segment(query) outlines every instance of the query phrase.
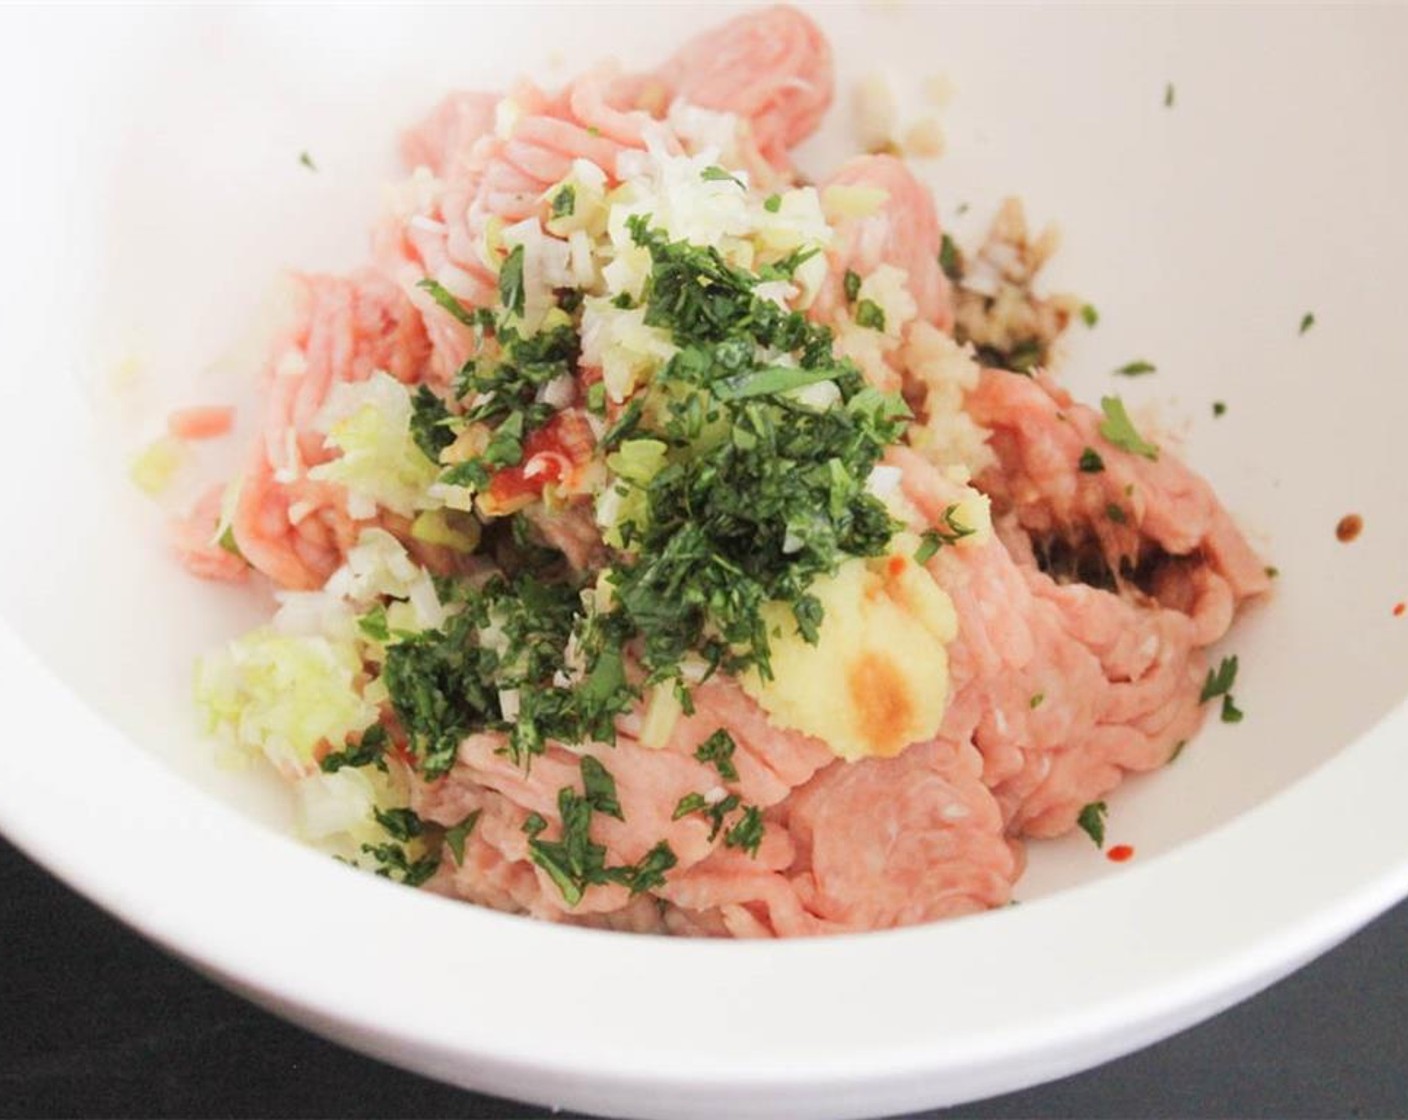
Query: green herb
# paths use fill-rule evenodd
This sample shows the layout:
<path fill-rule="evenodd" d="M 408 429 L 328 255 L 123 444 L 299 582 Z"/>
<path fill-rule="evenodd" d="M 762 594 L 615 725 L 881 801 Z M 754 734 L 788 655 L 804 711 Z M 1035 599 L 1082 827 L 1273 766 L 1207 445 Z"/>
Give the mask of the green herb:
<path fill-rule="evenodd" d="M 843 278 L 843 290 L 848 303 L 854 303 L 858 296 L 862 282 L 861 278 L 854 270 L 846 269 Z"/>
<path fill-rule="evenodd" d="M 356 744 L 350 745 L 339 751 L 326 754 L 319 762 L 320 769 L 326 773 L 334 773 L 345 766 L 358 767 L 374 765 L 385 772 L 386 766 L 384 756 L 388 741 L 386 730 L 382 725 L 376 724 L 364 731 Z"/>
<path fill-rule="evenodd" d="M 1279 567 L 1271 566 L 1266 566 L 1264 569 L 1266 576 L 1273 579 L 1279 577 L 1280 573 Z"/>
<path fill-rule="evenodd" d="M 604 383 L 599 380 L 589 385 L 586 391 L 585 403 L 588 411 L 596 415 L 603 415 L 605 411 L 606 395 Z"/>
<path fill-rule="evenodd" d="M 1077 819 L 1077 824 L 1090 838 L 1098 848 L 1103 848 L 1105 833 L 1105 818 L 1108 810 L 1105 801 L 1098 801 L 1084 805 Z"/>
<path fill-rule="evenodd" d="M 621 869 L 620 881 L 628 887 L 632 896 L 657 888 L 665 884 L 666 880 L 665 872 L 676 866 L 679 861 L 667 842 L 661 840 L 634 865 Z"/>
<path fill-rule="evenodd" d="M 732 848 L 738 848 L 744 851 L 751 857 L 756 857 L 765 829 L 760 810 L 755 806 L 750 806 L 745 809 L 741 818 L 725 834 L 725 846 Z"/>
<path fill-rule="evenodd" d="M 1222 659 L 1217 669 L 1209 669 L 1199 699 L 1199 704 L 1220 696 L 1227 695 L 1233 686 L 1238 672 L 1238 659 L 1236 654 Z"/>
<path fill-rule="evenodd" d="M 1166 84 L 1163 103 L 1166 108 L 1172 108 L 1175 101 L 1175 88 L 1172 82 Z"/>
<path fill-rule="evenodd" d="M 1221 721 L 1225 723 L 1240 723 L 1245 715 L 1235 704 L 1233 697 L 1229 694 L 1223 696 L 1221 708 Z"/>
<path fill-rule="evenodd" d="M 432 463 L 438 462 L 440 452 L 455 442 L 456 434 L 449 426 L 454 420 L 443 400 L 425 384 L 421 384 L 412 398 L 413 411 L 409 426 L 411 435 L 416 444 Z"/>
<path fill-rule="evenodd" d="M 427 292 L 441 308 L 447 311 L 462 324 L 468 327 L 476 327 L 482 322 L 462 305 L 458 299 L 438 282 L 427 278 L 418 282 L 417 287 Z"/>
<path fill-rule="evenodd" d="M 377 863 L 376 874 L 413 887 L 420 886 L 434 874 L 439 865 L 439 856 L 432 855 L 411 861 L 400 844 L 388 843 L 376 845 L 365 843 L 361 845 L 361 852 L 371 855 Z"/>
<path fill-rule="evenodd" d="M 1045 692 L 1037 692 L 1029 699 L 1029 707 L 1033 710 L 1041 706 L 1045 699 Z"/>
<path fill-rule="evenodd" d="M 956 520 L 958 504 L 951 504 L 945 510 L 942 516 L 943 527 L 933 527 L 924 531 L 921 535 L 921 544 L 914 554 L 915 563 L 926 564 L 943 546 L 950 546 L 975 533 L 975 529 L 963 525 Z"/>
<path fill-rule="evenodd" d="M 1101 398 L 1101 406 L 1104 418 L 1099 427 L 1099 433 L 1113 445 L 1130 453 L 1155 461 L 1158 457 L 1158 447 L 1144 439 L 1133 426 L 1122 401 L 1118 396 L 1106 396 Z"/>
<path fill-rule="evenodd" d="M 600 772 L 595 778 L 589 777 L 591 756 L 584 756 L 583 777 L 585 793 L 579 796 L 570 786 L 559 789 L 558 804 L 561 827 L 558 840 L 552 841 L 541 839 L 548 823 L 536 812 L 525 819 L 523 829 L 530 837 L 528 846 L 531 860 L 548 874 L 569 906 L 577 906 L 589 886 L 615 883 L 628 887 L 632 895 L 661 886 L 665 881 L 664 873 L 676 865 L 678 859 L 665 841 L 659 842 L 635 865 L 607 866 L 605 847 L 590 839 L 592 811 L 601 811 L 596 802 L 602 795 Z M 614 805 L 614 786 L 612 782 L 610 802 Z"/>
<path fill-rule="evenodd" d="M 855 322 L 859 327 L 881 331 L 885 330 L 885 316 L 883 310 L 874 301 L 867 299 L 860 299 L 856 305 L 855 314 Z"/>
<path fill-rule="evenodd" d="M 697 792 L 692 792 L 680 798 L 671 817 L 672 821 L 677 821 L 692 813 L 707 810 L 708 803 L 703 795 Z"/>
<path fill-rule="evenodd" d="M 616 449 L 620 444 L 633 435 L 640 424 L 644 413 L 644 406 L 642 397 L 635 397 L 626 406 L 617 418 L 602 434 L 599 441 L 601 447 L 608 451 Z"/>
<path fill-rule="evenodd" d="M 1089 328 L 1093 328 L 1099 323 L 1099 313 L 1096 307 L 1091 304 L 1087 303 L 1081 307 L 1080 312 L 1081 317 L 1085 325 Z"/>
<path fill-rule="evenodd" d="M 591 124 L 587 129 L 588 134 L 593 137 L 599 137 L 601 134 L 599 127 Z"/>
<path fill-rule="evenodd" d="M 596 811 L 623 821 L 624 817 L 618 800 L 615 780 L 598 759 L 589 755 L 584 755 L 581 760 L 580 768 L 583 781 L 585 798 Z"/>
<path fill-rule="evenodd" d="M 737 746 L 728 731 L 719 729 L 702 742 L 694 753 L 694 758 L 702 763 L 713 765 L 722 778 L 726 780 L 738 780 L 738 773 L 732 759 Z"/>
<path fill-rule="evenodd" d="M 731 181 L 746 191 L 746 186 L 737 176 L 718 166 L 708 166 L 701 173 L 701 179 L 706 182 Z"/>
<path fill-rule="evenodd" d="M 1185 739 L 1178 741 L 1173 750 L 1166 763 L 1171 763 L 1177 759 L 1183 753 L 1188 741 Z"/>
<path fill-rule="evenodd" d="M 591 804 L 587 799 L 578 795 L 568 786 L 559 791 L 558 806 L 561 823 L 560 839 L 547 842 L 538 835 L 546 826 L 541 817 L 525 822 L 525 831 L 532 824 L 536 827 L 528 845 L 531 860 L 548 874 L 569 906 L 575 906 L 580 902 L 588 886 L 605 884 L 611 881 L 606 870 L 606 849 L 590 839 Z"/>
<path fill-rule="evenodd" d="M 498 279 L 498 292 L 500 301 L 504 307 L 515 315 L 522 316 L 525 308 L 526 294 L 524 284 L 524 272 L 525 252 L 523 244 L 514 247 L 500 267 Z"/>
<path fill-rule="evenodd" d="M 1147 361 L 1140 359 L 1125 364 L 1114 371 L 1114 375 L 1131 377 L 1154 373 L 1158 369 L 1155 365 Z"/>
<path fill-rule="evenodd" d="M 571 216 L 575 211 L 575 203 L 576 195 L 574 186 L 566 183 L 554 196 L 551 201 L 551 217 L 555 219 Z"/>
<path fill-rule="evenodd" d="M 1082 452 L 1078 462 L 1079 470 L 1085 473 L 1099 473 L 1105 471 L 1105 465 L 1103 459 L 1096 450 L 1087 446 Z"/>
<path fill-rule="evenodd" d="M 357 621 L 359 630 L 365 635 L 375 641 L 384 643 L 390 640 L 390 633 L 387 621 L 386 609 L 384 605 L 378 604 L 365 614 L 359 617 Z"/>
<path fill-rule="evenodd" d="M 778 213 L 781 207 L 782 199 L 779 194 L 774 193 L 768 196 L 764 201 L 763 205 L 765 210 L 770 213 Z"/>
<path fill-rule="evenodd" d="M 472 731 L 481 729 L 502 719 L 493 675 L 498 663 L 497 654 L 477 646 L 472 610 L 450 618 L 443 630 L 422 632 L 389 647 L 381 679 L 388 689 L 392 705 L 408 737 L 408 746 L 426 777 L 435 778 L 447 772 L 453 763 L 460 742 Z"/>
<path fill-rule="evenodd" d="M 957 282 L 962 279 L 964 271 L 962 254 L 949 234 L 945 231 L 942 235 L 938 262 L 942 270 L 949 280 Z"/>
<path fill-rule="evenodd" d="M 677 820 L 696 812 L 701 813 L 709 819 L 711 827 L 708 839 L 711 844 L 723 829 L 727 816 L 740 806 L 741 800 L 738 794 L 729 794 L 712 805 L 701 793 L 690 793 L 680 799 L 672 816 L 672 820 Z"/>
<path fill-rule="evenodd" d="M 1215 417 L 1221 417 L 1226 413 L 1227 409 L 1225 402 L 1219 401 L 1215 401 L 1212 405 L 1212 412 Z"/>
<path fill-rule="evenodd" d="M 465 844 L 468 837 L 472 832 L 482 813 L 482 809 L 476 809 L 471 812 L 457 824 L 447 829 L 444 834 L 444 843 L 454 857 L 456 866 L 463 866 Z"/>
<path fill-rule="evenodd" d="M 1125 510 L 1117 504 L 1112 502 L 1107 504 L 1106 513 L 1109 520 L 1118 524 L 1126 524 L 1128 520 L 1128 516 Z"/>
<path fill-rule="evenodd" d="M 1298 333 L 1303 336 L 1315 323 L 1315 315 L 1311 312 L 1306 312 L 1301 319 Z"/>
<path fill-rule="evenodd" d="M 299 158 L 299 163 L 310 171 L 317 172 L 318 169 L 309 153 L 305 150 L 300 153 Z"/>
<path fill-rule="evenodd" d="M 424 826 L 418 815 L 410 808 L 398 808 L 386 809 L 374 808 L 373 813 L 375 819 L 393 839 L 403 841 L 415 839 L 423 834 Z"/>

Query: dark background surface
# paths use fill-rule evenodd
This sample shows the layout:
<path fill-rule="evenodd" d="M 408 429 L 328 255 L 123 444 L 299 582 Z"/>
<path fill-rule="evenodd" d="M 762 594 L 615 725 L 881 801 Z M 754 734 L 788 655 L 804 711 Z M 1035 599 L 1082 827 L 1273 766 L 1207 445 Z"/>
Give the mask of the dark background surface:
<path fill-rule="evenodd" d="M 129 932 L 0 841 L 0 1117 L 547 1117 L 551 1113 L 450 1088 L 363 1058 L 272 1017 L 210 983 Z M 1408 1115 L 1408 904 L 1403 904 L 1326 957 L 1248 1003 L 1155 1047 L 1097 1070 L 1035 1089 L 928 1115 L 986 1117 L 1292 1117 Z"/>

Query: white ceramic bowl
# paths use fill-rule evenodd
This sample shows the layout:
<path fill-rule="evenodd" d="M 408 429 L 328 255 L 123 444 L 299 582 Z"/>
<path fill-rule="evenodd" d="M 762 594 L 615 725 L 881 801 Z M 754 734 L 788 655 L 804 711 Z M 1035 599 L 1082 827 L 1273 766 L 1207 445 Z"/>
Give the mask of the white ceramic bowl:
<path fill-rule="evenodd" d="M 493 86 L 560 51 L 578 61 L 610 53 L 649 63 L 707 17 L 682 8 L 10 11 L 0 20 L 5 266 L 0 272 L 6 367 L 0 378 L 0 486 L 7 518 L 0 560 L 0 694 L 8 718 L 0 760 L 0 829 L 97 902 L 225 984 L 325 1035 L 437 1078 L 538 1102 L 630 1116 L 864 1116 L 972 1098 L 1048 1079 L 1131 1050 L 1231 1004 L 1323 950 L 1408 891 L 1407 621 L 1391 613 L 1408 589 L 1408 405 L 1403 322 L 1405 41 L 1408 9 L 871 7 L 819 10 L 838 47 L 841 88 L 879 68 L 912 85 L 944 71 L 960 91 L 946 117 L 950 154 L 932 170 L 946 216 L 971 203 L 956 229 L 972 233 L 1004 193 L 1024 194 L 1034 219 L 1060 218 L 1067 238 L 1053 278 L 1099 305 L 1101 326 L 1073 340 L 1069 380 L 1087 396 L 1110 384 L 1107 371 L 1136 356 L 1157 361 L 1159 374 L 1119 388 L 1187 428 L 1187 449 L 1284 572 L 1276 597 L 1234 630 L 1244 724 L 1211 726 L 1167 772 L 1127 784 L 1112 800 L 1110 834 L 1138 849 L 1132 864 L 1111 866 L 1080 836 L 1035 848 L 1021 907 L 927 928 L 801 943 L 719 944 L 637 938 L 539 925 L 391 886 L 304 850 L 279 832 L 287 807 L 260 776 L 216 772 L 188 709 L 191 658 L 260 613 L 248 595 L 187 580 L 166 554 L 156 514 L 125 483 L 122 462 L 167 407 L 226 391 L 213 359 L 229 351 L 278 266 L 344 268 L 359 260 L 396 128 L 452 84 Z M 818 171 L 845 150 L 844 108 L 802 161 Z M 1334 524 L 1351 510 L 1366 519 L 1360 541 L 1338 544 Z M 112 371 L 130 358 L 137 377 L 119 392 Z"/>

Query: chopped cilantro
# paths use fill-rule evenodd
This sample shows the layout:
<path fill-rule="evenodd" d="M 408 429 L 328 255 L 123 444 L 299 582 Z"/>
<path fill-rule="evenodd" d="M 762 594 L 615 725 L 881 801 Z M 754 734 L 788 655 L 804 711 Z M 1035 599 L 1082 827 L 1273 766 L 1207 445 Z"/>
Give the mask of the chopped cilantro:
<path fill-rule="evenodd" d="M 781 207 L 782 199 L 779 194 L 774 193 L 768 196 L 764 201 L 763 206 L 766 211 L 770 213 L 778 213 Z"/>
<path fill-rule="evenodd" d="M 375 641 L 384 643 L 390 640 L 390 633 L 387 621 L 386 609 L 384 605 L 378 604 L 357 620 L 359 630 L 365 635 Z"/>
<path fill-rule="evenodd" d="M 1163 103 L 1166 108 L 1172 108 L 1175 102 L 1175 88 L 1173 82 L 1167 82 L 1165 89 Z"/>
<path fill-rule="evenodd" d="M 708 803 L 703 795 L 697 792 L 692 792 L 680 798 L 671 817 L 672 821 L 677 821 L 690 814 L 707 809 Z"/>
<path fill-rule="evenodd" d="M 750 857 L 756 857 L 765 829 L 760 810 L 755 806 L 748 806 L 741 817 L 725 834 L 724 840 L 727 847 L 743 849 Z"/>
<path fill-rule="evenodd" d="M 388 739 L 385 728 L 378 723 L 364 731 L 356 744 L 346 746 L 342 750 L 326 754 L 319 762 L 320 769 L 326 773 L 334 773 L 345 766 L 358 767 L 373 765 L 382 770 L 387 769 L 384 757 Z"/>
<path fill-rule="evenodd" d="M 942 236 L 938 262 L 942 270 L 949 280 L 957 282 L 962 279 L 964 272 L 963 259 L 962 254 L 955 242 L 946 231 Z"/>
<path fill-rule="evenodd" d="M 558 807 L 561 824 L 559 839 L 550 841 L 542 839 L 548 823 L 538 814 L 532 813 L 524 820 L 523 831 L 530 836 L 528 847 L 531 860 L 544 871 L 558 888 L 568 906 L 577 906 L 589 886 L 615 884 L 625 885 L 633 895 L 662 885 L 665 881 L 664 873 L 676 865 L 678 859 L 666 841 L 660 841 L 635 865 L 607 866 L 606 849 L 589 837 L 593 811 L 601 811 L 598 802 L 602 795 L 601 777 L 590 778 L 587 763 L 596 761 L 584 755 L 583 778 L 585 793 L 579 796 L 570 786 L 559 790 Z M 614 781 L 610 788 L 610 804 L 614 805 Z"/>
<path fill-rule="evenodd" d="M 568 787 L 559 790 L 558 805 L 561 822 L 560 838 L 555 841 L 543 840 L 540 835 L 532 835 L 529 841 L 529 853 L 532 861 L 546 872 L 570 907 L 581 901 L 587 886 L 604 884 L 610 881 L 606 873 L 606 849 L 590 840 L 591 804 Z M 531 823 L 539 834 L 547 824 L 538 817 L 525 822 L 525 831 Z"/>
<path fill-rule="evenodd" d="M 957 504 L 951 504 L 945 510 L 942 516 L 943 527 L 933 527 L 924 531 L 921 535 L 921 544 L 914 554 L 915 563 L 926 564 L 943 546 L 956 544 L 960 540 L 974 534 L 976 530 L 963 525 L 956 520 Z"/>
<path fill-rule="evenodd" d="M 712 843 L 723 828 L 727 816 L 740 806 L 741 800 L 738 794 L 729 794 L 711 805 L 703 794 L 691 793 L 682 797 L 678 803 L 672 816 L 672 820 L 679 820 L 695 812 L 701 813 L 710 821 L 711 827 L 708 839 Z"/>
<path fill-rule="evenodd" d="M 667 842 L 662 840 L 653 847 L 636 864 L 620 869 L 620 881 L 627 886 L 632 896 L 657 888 L 666 882 L 665 872 L 677 865 L 677 857 Z"/>
<path fill-rule="evenodd" d="M 1125 510 L 1121 506 L 1112 502 L 1107 504 L 1106 513 L 1109 520 L 1118 524 L 1126 524 L 1128 520 L 1128 516 Z"/>
<path fill-rule="evenodd" d="M 551 201 L 551 218 L 561 218 L 573 215 L 575 211 L 576 192 L 573 184 L 566 184 L 554 195 Z"/>
<path fill-rule="evenodd" d="M 897 527 L 880 501 L 865 491 L 864 482 L 886 446 L 897 439 L 909 414 L 901 399 L 866 387 L 853 363 L 835 357 L 830 330 L 757 296 L 753 289 L 768 276 L 788 275 L 811 250 L 801 251 L 754 275 L 729 264 L 716 250 L 668 240 L 641 215 L 627 222 L 634 240 L 651 253 L 652 270 L 644 295 L 646 324 L 668 331 L 679 350 L 655 376 L 655 386 L 668 390 L 668 404 L 647 414 L 637 394 L 600 441 L 608 446 L 643 431 L 672 449 L 670 463 L 640 487 L 638 508 L 622 535 L 630 550 L 611 571 L 620 613 L 632 632 L 643 636 L 642 660 L 656 681 L 669 675 L 687 651 L 733 673 L 753 663 L 767 677 L 769 640 L 759 611 L 769 600 L 789 603 L 803 637 L 816 635 L 821 605 L 805 591 L 814 576 L 833 570 L 843 555 L 881 556 Z M 824 379 L 836 384 L 841 400 L 823 411 L 778 395 L 781 389 Z M 789 353 L 796 367 L 761 357 L 767 351 Z M 724 439 L 701 439 L 706 430 L 726 434 Z"/>
<path fill-rule="evenodd" d="M 625 819 L 618 800 L 615 779 L 597 758 L 585 754 L 581 760 L 580 766 L 584 787 L 585 798 L 596 811 L 623 821 Z"/>
<path fill-rule="evenodd" d="M 1096 450 L 1090 447 L 1086 447 L 1081 454 L 1078 465 L 1081 472 L 1088 473 L 1099 473 L 1105 471 L 1105 465 L 1103 459 Z"/>
<path fill-rule="evenodd" d="M 1315 323 L 1315 316 L 1313 312 L 1306 312 L 1301 319 L 1298 333 L 1303 336 Z"/>
<path fill-rule="evenodd" d="M 373 813 L 376 820 L 393 839 L 403 841 L 415 839 L 423 834 L 424 826 L 418 815 L 409 808 L 398 808 L 386 809 L 374 808 Z"/>
<path fill-rule="evenodd" d="M 703 763 L 712 764 L 723 779 L 730 780 L 738 780 L 738 772 L 732 760 L 736 748 L 736 744 L 730 734 L 721 728 L 717 730 L 701 743 L 694 753 L 695 759 Z"/>
<path fill-rule="evenodd" d="M 302 166 L 311 171 L 317 172 L 318 170 L 309 152 L 305 150 L 300 153 L 299 158 L 299 162 Z"/>
<path fill-rule="evenodd" d="M 1227 412 L 1227 405 L 1222 401 L 1215 401 L 1212 405 L 1212 412 L 1214 417 L 1221 417 Z"/>
<path fill-rule="evenodd" d="M 843 290 L 848 303 L 854 303 L 858 296 L 862 282 L 861 278 L 854 270 L 846 269 L 843 278 Z"/>
<path fill-rule="evenodd" d="M 464 847 L 468 837 L 476 825 L 482 813 L 482 809 L 476 809 L 471 812 L 457 824 L 447 829 L 444 834 L 444 843 L 454 857 L 456 866 L 462 866 L 464 861 Z"/>
<path fill-rule="evenodd" d="M 412 861 L 402 846 L 396 843 L 387 843 L 376 845 L 365 843 L 360 846 L 362 852 L 372 856 L 377 863 L 376 874 L 413 887 L 420 886 L 434 874 L 440 864 L 438 856 L 431 855 Z"/>
<path fill-rule="evenodd" d="M 1205 703 L 1214 698 L 1228 694 L 1233 686 L 1238 672 L 1238 659 L 1236 654 L 1222 659 L 1216 670 L 1209 669 L 1199 698 L 1199 703 Z"/>
<path fill-rule="evenodd" d="M 644 413 L 644 406 L 642 398 L 636 397 L 630 401 L 617 418 L 602 434 L 599 441 L 602 448 L 609 451 L 615 449 L 635 432 L 641 421 Z"/>
<path fill-rule="evenodd" d="M 437 281 L 427 278 L 418 282 L 417 287 L 427 292 L 441 308 L 447 311 L 462 324 L 469 327 L 474 327 L 480 323 L 471 312 L 464 307 L 456 297 Z"/>
<path fill-rule="evenodd" d="M 525 255 L 524 245 L 515 246 L 501 265 L 498 278 L 498 291 L 500 301 L 506 309 L 519 316 L 523 315 L 525 307 L 524 269 Z"/>
<path fill-rule="evenodd" d="M 1106 396 L 1101 398 L 1101 406 L 1104 417 L 1099 427 L 1099 433 L 1113 445 L 1128 452 L 1153 460 L 1158 459 L 1158 447 L 1144 439 L 1133 426 L 1122 401 L 1118 396 Z"/>
<path fill-rule="evenodd" d="M 1221 714 L 1221 721 L 1225 723 L 1240 723 L 1244 717 L 1244 713 L 1236 706 L 1232 696 L 1228 694 L 1222 697 Z"/>
<path fill-rule="evenodd" d="M 1279 567 L 1271 566 L 1266 566 L 1264 569 L 1266 576 L 1273 579 L 1279 577 L 1280 573 Z"/>
<path fill-rule="evenodd" d="M 601 415 L 605 412 L 606 395 L 604 382 L 596 381 L 587 387 L 585 401 L 587 409 L 594 414 Z"/>
<path fill-rule="evenodd" d="M 443 400 L 426 385 L 421 384 L 412 398 L 413 411 L 410 423 L 410 432 L 415 443 L 432 463 L 438 462 L 440 452 L 455 441 L 456 435 L 450 428 L 453 418 Z"/>
<path fill-rule="evenodd" d="M 863 328 L 884 331 L 886 322 L 884 312 L 878 304 L 868 299 L 860 299 L 856 305 L 855 314 L 855 324 Z"/>
<path fill-rule="evenodd" d="M 1103 848 L 1105 833 L 1105 819 L 1108 809 L 1105 801 L 1098 801 L 1087 804 L 1083 807 L 1077 819 L 1077 824 L 1090 838 L 1098 848 Z"/>
<path fill-rule="evenodd" d="M 1158 369 L 1155 365 L 1145 360 L 1141 359 L 1129 362 L 1113 371 L 1115 375 L 1131 377 L 1154 373 Z"/>
<path fill-rule="evenodd" d="M 1029 701 L 1029 705 L 1030 709 L 1034 710 L 1041 706 L 1046 697 L 1044 692 L 1038 692 L 1033 694 Z"/>
<path fill-rule="evenodd" d="M 1081 317 L 1085 325 L 1089 328 L 1095 327 L 1099 321 L 1099 313 L 1096 307 L 1091 304 L 1087 303 L 1081 306 L 1080 313 Z"/>
<path fill-rule="evenodd" d="M 701 173 L 701 180 L 709 182 L 731 181 L 741 188 L 746 190 L 746 186 L 737 176 L 718 166 L 708 166 Z"/>

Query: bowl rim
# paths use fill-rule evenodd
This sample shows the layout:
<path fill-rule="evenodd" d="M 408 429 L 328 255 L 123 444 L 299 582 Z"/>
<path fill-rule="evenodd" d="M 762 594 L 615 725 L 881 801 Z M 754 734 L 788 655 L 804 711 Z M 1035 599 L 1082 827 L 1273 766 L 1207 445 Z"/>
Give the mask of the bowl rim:
<path fill-rule="evenodd" d="M 251 996 L 346 1042 L 446 1079 L 553 1104 L 590 1108 L 624 1090 L 682 1094 L 671 1114 L 711 1114 L 726 1095 L 790 1093 L 789 1115 L 846 1115 L 858 1091 L 903 1107 L 962 1100 L 1044 1080 L 1134 1049 L 1248 995 L 1334 943 L 1408 893 L 1408 821 L 1364 811 L 1364 790 L 1397 788 L 1408 776 L 1408 702 L 1317 769 L 1232 822 L 1120 874 L 1000 912 L 902 930 L 784 942 L 710 942 L 585 930 L 509 916 L 389 884 L 338 865 L 228 807 L 152 757 L 88 707 L 0 620 L 0 700 L 67 756 L 61 769 L 46 751 L 0 751 L 0 831 L 58 877 L 144 935 Z M 672 1004 L 668 981 L 693 974 L 709 982 L 663 1032 L 657 1020 Z M 461 943 L 466 952 L 434 960 L 406 953 L 406 945 Z M 687 1108 L 688 1094 L 708 1089 L 707 1111 Z M 1334 820 L 1333 830 L 1302 827 L 1311 815 Z"/>

